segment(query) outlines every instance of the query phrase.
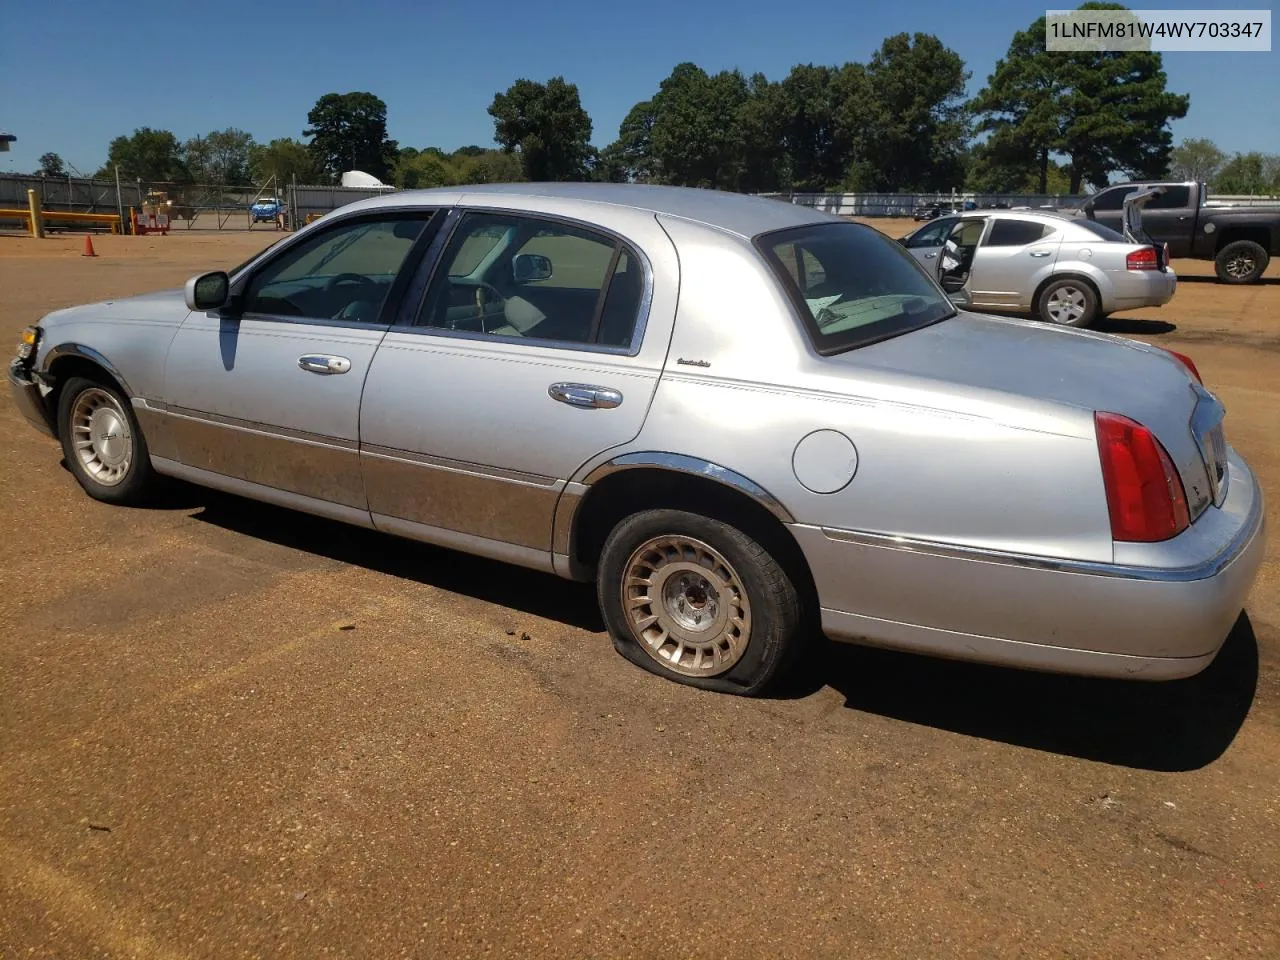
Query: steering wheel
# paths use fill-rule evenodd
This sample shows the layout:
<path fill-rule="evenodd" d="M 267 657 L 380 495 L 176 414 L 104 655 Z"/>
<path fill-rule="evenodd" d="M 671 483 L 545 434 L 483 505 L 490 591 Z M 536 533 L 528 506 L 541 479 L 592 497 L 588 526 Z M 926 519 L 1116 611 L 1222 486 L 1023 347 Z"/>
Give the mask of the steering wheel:
<path fill-rule="evenodd" d="M 487 332 L 484 328 L 485 307 L 486 301 L 484 295 L 485 290 L 491 292 L 499 303 L 505 304 L 506 298 L 495 286 L 485 281 L 478 281 L 474 288 L 475 292 L 475 303 L 476 311 L 475 316 L 481 323 L 481 332 Z M 450 321 L 449 328 L 456 329 L 460 317 Z"/>
<path fill-rule="evenodd" d="M 349 272 L 337 274 L 327 281 L 324 288 L 325 292 L 330 292 L 340 284 L 347 282 L 355 282 L 361 284 L 371 284 L 374 282 L 369 278 L 362 275 Z"/>

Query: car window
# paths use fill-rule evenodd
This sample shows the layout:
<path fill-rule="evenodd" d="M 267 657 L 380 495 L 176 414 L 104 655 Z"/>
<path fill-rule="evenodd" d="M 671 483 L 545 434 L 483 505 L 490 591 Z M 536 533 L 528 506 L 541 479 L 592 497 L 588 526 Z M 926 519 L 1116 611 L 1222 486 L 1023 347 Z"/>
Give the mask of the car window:
<path fill-rule="evenodd" d="M 958 222 L 948 238 L 961 247 L 975 247 L 982 235 L 986 222 L 985 218 L 970 218 Z"/>
<path fill-rule="evenodd" d="M 475 212 L 466 214 L 460 221 L 441 256 L 442 269 L 438 269 L 415 321 L 418 325 L 473 334 L 620 347 L 631 347 L 644 291 L 644 271 L 634 252 L 611 237 L 572 225 L 526 216 Z"/>
<path fill-rule="evenodd" d="M 1136 191 L 1136 187 L 1132 188 L 1111 190 L 1099 194 L 1092 207 L 1096 211 L 1120 211 L 1123 205 L 1124 198 Z"/>
<path fill-rule="evenodd" d="M 344 222 L 295 244 L 253 274 L 245 291 L 243 313 L 279 316 L 345 320 L 360 323 L 377 323 L 386 297 L 411 248 L 432 216 L 428 211 L 414 216 Z"/>
<path fill-rule="evenodd" d="M 919 230 L 909 238 L 906 244 L 907 248 L 935 247 L 941 245 L 944 238 L 956 222 L 955 218 L 944 218 L 935 221 Z"/>
<path fill-rule="evenodd" d="M 954 314 L 954 307 L 904 247 L 872 228 L 852 223 L 812 224 L 764 234 L 753 239 L 793 302 L 819 354 L 835 353 L 931 324 Z M 811 257 L 822 267 L 821 282 L 810 283 L 808 269 L 796 269 Z"/>
<path fill-rule="evenodd" d="M 1035 221 L 1007 218 L 999 218 L 994 220 L 991 230 L 985 243 L 987 247 L 1023 246 L 1038 241 L 1053 229 Z"/>
<path fill-rule="evenodd" d="M 1181 209 L 1190 206 L 1190 189 L 1186 186 L 1172 186 L 1166 187 L 1164 193 L 1151 199 L 1145 206 L 1145 210 L 1166 209 Z"/>

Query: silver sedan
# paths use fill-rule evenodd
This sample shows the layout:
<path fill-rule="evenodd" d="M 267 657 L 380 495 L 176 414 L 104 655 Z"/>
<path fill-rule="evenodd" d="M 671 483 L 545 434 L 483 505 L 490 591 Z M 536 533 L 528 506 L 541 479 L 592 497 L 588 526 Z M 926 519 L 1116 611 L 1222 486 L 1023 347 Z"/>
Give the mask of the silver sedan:
<path fill-rule="evenodd" d="M 1012 211 L 982 211 L 940 218 L 906 236 L 901 242 L 926 268 L 936 272 L 943 287 L 969 307 L 986 311 L 1033 313 L 1046 322 L 1083 328 L 1113 312 L 1166 304 L 1176 292 L 1176 279 L 1163 244 L 1131 241 L 1110 228 L 1094 222 L 1050 212 Z"/>
<path fill-rule="evenodd" d="M 234 269 L 196 275 L 181 289 L 55 311 L 27 330 L 9 374 L 14 400 L 34 426 L 57 438 L 72 473 L 89 496 L 111 503 L 143 503 L 163 477 L 175 477 L 276 504 L 593 583 L 618 652 L 657 675 L 706 688 L 751 695 L 765 689 L 819 629 L 831 637 L 950 657 L 1079 674 L 1164 679 L 1194 674 L 1214 659 L 1252 585 L 1264 551 L 1262 495 L 1250 469 L 1223 437 L 1224 410 L 1186 357 L 1126 339 L 962 312 L 904 249 L 872 228 L 787 203 L 706 191 L 631 185 L 513 184 L 392 194 L 342 207 Z"/>

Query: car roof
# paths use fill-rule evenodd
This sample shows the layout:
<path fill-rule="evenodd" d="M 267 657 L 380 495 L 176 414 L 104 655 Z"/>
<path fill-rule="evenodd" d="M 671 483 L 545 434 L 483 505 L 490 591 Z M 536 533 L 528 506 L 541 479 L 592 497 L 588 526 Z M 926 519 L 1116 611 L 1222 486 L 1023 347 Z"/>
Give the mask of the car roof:
<path fill-rule="evenodd" d="M 491 206 L 498 203 L 533 211 L 540 209 L 569 214 L 574 206 L 583 205 L 577 213 L 590 220 L 600 205 L 637 210 L 689 220 L 749 239 L 763 232 L 816 223 L 844 222 L 840 217 L 789 201 L 701 188 L 653 185 L 576 182 L 519 182 L 460 186 L 388 193 L 349 205 L 367 210 L 383 207 L 401 207 L 445 202 L 460 206 Z"/>

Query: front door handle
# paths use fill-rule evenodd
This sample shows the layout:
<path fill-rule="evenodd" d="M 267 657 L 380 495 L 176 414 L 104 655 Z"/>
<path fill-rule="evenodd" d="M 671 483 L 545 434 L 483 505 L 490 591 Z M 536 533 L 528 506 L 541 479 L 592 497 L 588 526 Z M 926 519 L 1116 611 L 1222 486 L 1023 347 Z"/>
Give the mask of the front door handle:
<path fill-rule="evenodd" d="M 347 358 L 338 356 L 318 355 L 304 355 L 297 360 L 300 368 L 306 371 L 323 375 L 342 374 L 348 372 L 351 368 L 351 361 Z"/>
<path fill-rule="evenodd" d="M 931 259 L 936 258 L 937 254 L 935 251 L 934 253 L 930 253 L 924 254 L 924 259 Z"/>
<path fill-rule="evenodd" d="M 1052 251 L 1046 251 L 1034 251 L 1030 252 L 1030 256 L 1035 257 L 1046 257 L 1051 255 Z"/>
<path fill-rule="evenodd" d="M 615 389 L 585 384 L 560 382 L 552 384 L 548 389 L 549 395 L 556 400 L 579 408 L 614 408 L 620 405 L 623 399 L 622 394 Z"/>

